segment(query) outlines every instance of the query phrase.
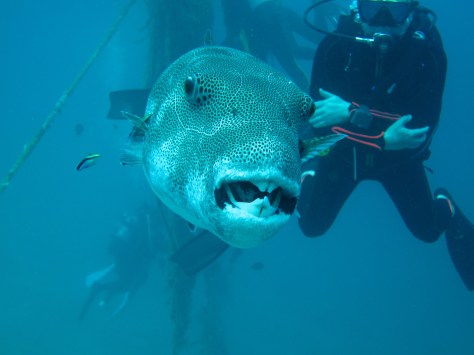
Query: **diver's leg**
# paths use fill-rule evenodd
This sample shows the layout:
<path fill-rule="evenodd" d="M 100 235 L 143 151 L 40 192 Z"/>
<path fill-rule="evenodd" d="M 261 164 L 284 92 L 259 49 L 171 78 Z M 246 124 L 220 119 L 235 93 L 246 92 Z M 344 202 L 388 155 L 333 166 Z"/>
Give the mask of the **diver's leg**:
<path fill-rule="evenodd" d="M 433 200 L 430 188 L 422 162 L 413 162 L 415 163 L 404 164 L 393 167 L 384 173 L 379 179 L 392 199 L 405 223 L 414 236 L 426 242 L 433 242 L 437 240 L 448 224 L 450 217 L 450 212 L 447 204 L 443 201 Z"/>
<path fill-rule="evenodd" d="M 343 205 L 358 183 L 353 178 L 353 167 L 330 153 L 328 156 L 315 159 L 306 167 L 305 171 L 314 171 L 314 176 L 306 175 L 302 184 L 300 196 L 298 203 L 299 223 L 301 229 L 304 234 L 309 237 L 319 236 L 325 233 L 333 223 Z"/>
<path fill-rule="evenodd" d="M 468 289 L 474 290 L 474 233 L 472 225 L 457 207 L 446 190 L 437 190 L 433 200 L 422 162 L 400 166 L 393 170 L 389 178 L 385 178 L 383 182 L 385 187 L 395 203 L 406 224 L 413 234 L 420 239 L 427 242 L 433 242 L 437 240 L 442 232 L 446 231 L 447 243 L 451 258 L 458 272 Z"/>
<path fill-rule="evenodd" d="M 472 225 L 455 204 L 448 192 L 443 189 L 438 189 L 432 198 L 424 167 L 421 162 L 401 166 L 394 169 L 381 180 L 398 209 L 407 226 L 415 236 L 424 241 L 429 242 L 436 241 L 442 232 L 446 231 L 446 237 L 449 253 L 458 273 L 469 290 L 474 290 L 474 229 Z"/>

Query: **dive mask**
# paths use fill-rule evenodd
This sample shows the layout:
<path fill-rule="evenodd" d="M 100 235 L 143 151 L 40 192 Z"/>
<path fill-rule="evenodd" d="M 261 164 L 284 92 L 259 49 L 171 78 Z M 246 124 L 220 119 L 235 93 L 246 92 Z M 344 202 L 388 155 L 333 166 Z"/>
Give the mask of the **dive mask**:
<path fill-rule="evenodd" d="M 362 21 L 372 26 L 396 26 L 401 25 L 405 22 L 412 11 L 418 5 L 418 1 L 405 1 L 387 0 L 383 1 L 371 0 L 358 0 L 358 10 L 360 18 Z"/>

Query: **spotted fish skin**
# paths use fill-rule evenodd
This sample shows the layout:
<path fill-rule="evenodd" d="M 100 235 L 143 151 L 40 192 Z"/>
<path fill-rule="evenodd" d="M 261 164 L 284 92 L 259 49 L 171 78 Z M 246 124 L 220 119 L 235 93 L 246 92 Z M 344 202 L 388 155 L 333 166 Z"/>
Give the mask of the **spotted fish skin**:
<path fill-rule="evenodd" d="M 141 145 L 140 154 L 149 183 L 155 194 L 172 210 L 190 222 L 212 232 L 230 245 L 243 248 L 254 247 L 276 234 L 289 219 L 295 207 L 300 190 L 301 162 L 298 143 L 298 126 L 309 118 L 315 109 L 311 98 L 280 72 L 249 54 L 226 47 L 210 46 L 192 50 L 178 59 L 158 78 L 150 94 L 145 115 L 148 119 L 146 132 L 138 140 Z"/>

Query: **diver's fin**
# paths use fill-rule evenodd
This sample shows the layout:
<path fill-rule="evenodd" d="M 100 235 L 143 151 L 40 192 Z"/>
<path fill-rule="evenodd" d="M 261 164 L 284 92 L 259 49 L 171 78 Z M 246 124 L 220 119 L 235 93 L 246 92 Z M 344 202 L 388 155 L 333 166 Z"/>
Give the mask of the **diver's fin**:
<path fill-rule="evenodd" d="M 99 270 L 90 274 L 86 276 L 85 283 L 86 288 L 89 288 L 102 279 L 107 275 L 115 268 L 115 264 L 113 262 L 111 265 L 101 270 Z"/>
<path fill-rule="evenodd" d="M 204 41 L 204 45 L 207 46 L 213 46 L 215 44 L 214 41 L 213 33 L 211 29 L 207 29 L 205 34 Z"/>
<path fill-rule="evenodd" d="M 122 111 L 132 112 L 136 115 L 142 117 L 145 113 L 148 98 L 150 91 L 149 89 L 133 89 L 131 90 L 124 90 L 114 91 L 109 93 L 110 107 L 106 118 L 113 119 L 124 119 L 124 116 L 122 115 Z"/>
<path fill-rule="evenodd" d="M 239 35 L 239 39 L 242 45 L 244 51 L 248 53 L 251 53 L 251 50 L 247 33 L 244 29 L 242 29 Z"/>
<path fill-rule="evenodd" d="M 458 273 L 468 290 L 474 291 L 474 227 L 471 225 L 469 234 L 462 235 L 458 237 L 450 236 L 446 235 L 447 246 L 453 263 Z"/>
<path fill-rule="evenodd" d="M 110 316 L 109 319 L 113 318 L 114 317 L 121 312 L 128 303 L 130 298 L 130 291 L 128 291 L 124 293 L 122 301 L 115 310 Z"/>
<path fill-rule="evenodd" d="M 169 259 L 179 265 L 187 275 L 191 276 L 196 274 L 210 264 L 226 250 L 228 249 L 229 245 L 208 231 L 204 231 L 191 239 L 177 250 Z"/>
<path fill-rule="evenodd" d="M 81 322 L 83 321 L 95 297 L 97 293 L 97 291 L 94 287 L 89 294 L 82 307 L 79 314 L 78 320 Z"/>
<path fill-rule="evenodd" d="M 474 226 L 459 208 L 447 190 L 440 188 L 434 192 L 435 197 L 443 196 L 448 199 L 454 208 L 454 213 L 449 226 L 445 233 L 448 249 L 453 263 L 458 273 L 468 290 L 474 291 Z"/>
<path fill-rule="evenodd" d="M 89 294 L 82 306 L 78 318 L 79 322 L 82 322 L 84 319 L 89 310 L 92 303 L 95 299 L 98 294 L 105 288 L 102 287 L 104 286 L 99 283 L 94 283 L 92 286 Z"/>
<path fill-rule="evenodd" d="M 343 134 L 333 134 L 325 136 L 321 137 L 317 137 L 309 140 L 300 140 L 300 149 L 301 163 L 304 163 L 313 158 L 317 156 L 322 156 L 327 155 L 330 151 L 331 147 L 336 143 L 347 136 Z"/>

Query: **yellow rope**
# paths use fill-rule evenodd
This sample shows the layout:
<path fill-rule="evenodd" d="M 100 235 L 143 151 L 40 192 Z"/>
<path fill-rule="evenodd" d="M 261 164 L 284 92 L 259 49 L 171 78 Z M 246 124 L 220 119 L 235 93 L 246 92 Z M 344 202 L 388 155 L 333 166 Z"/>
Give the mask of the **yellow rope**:
<path fill-rule="evenodd" d="M 15 175 L 30 155 L 54 120 L 60 113 L 66 102 L 97 58 L 100 53 L 106 46 L 116 32 L 119 26 L 126 16 L 131 7 L 137 0 L 130 0 L 123 8 L 119 15 L 102 41 L 69 87 L 60 98 L 55 105 L 53 109 L 47 117 L 38 131 L 31 141 L 25 145 L 22 155 L 19 158 L 8 172 L 0 183 L 0 192 L 3 192 L 10 184 L 14 175 Z"/>

